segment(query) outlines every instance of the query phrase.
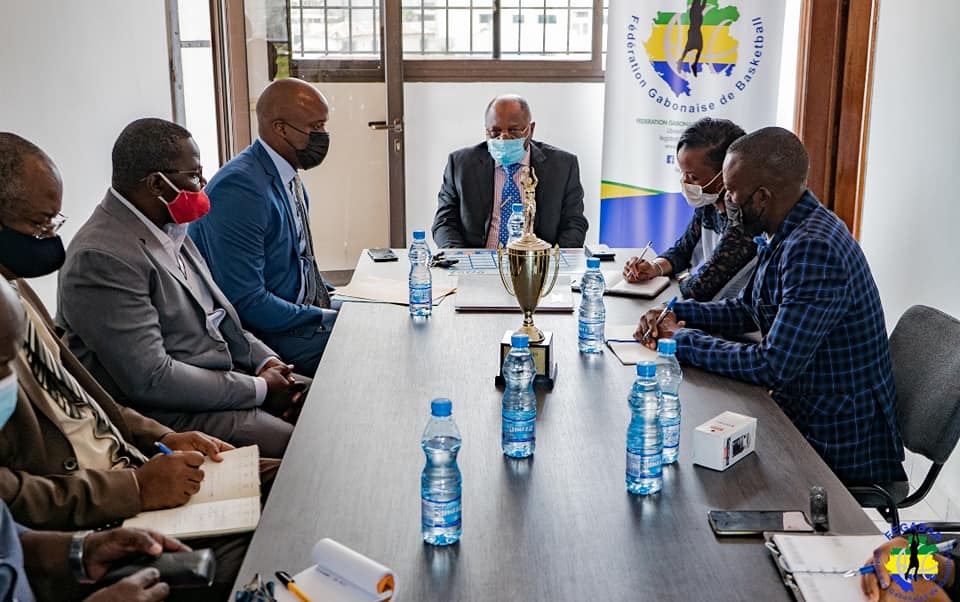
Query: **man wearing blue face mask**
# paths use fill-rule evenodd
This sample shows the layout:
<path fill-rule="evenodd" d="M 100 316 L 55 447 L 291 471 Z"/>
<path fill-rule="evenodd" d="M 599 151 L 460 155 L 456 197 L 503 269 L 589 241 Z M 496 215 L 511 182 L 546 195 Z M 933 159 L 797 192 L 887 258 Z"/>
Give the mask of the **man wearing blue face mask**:
<path fill-rule="evenodd" d="M 527 100 L 515 95 L 495 97 L 488 105 L 485 115 L 486 142 L 454 151 L 449 157 L 438 198 L 438 207 L 432 229 L 434 240 L 439 248 L 496 248 L 507 241 L 507 224 L 513 203 L 522 202 L 521 169 L 525 166 L 532 167 L 539 181 L 536 190 L 536 213 L 534 231 L 537 236 L 551 244 L 566 248 L 582 247 L 589 222 L 584 216 L 583 192 L 576 155 L 532 139 L 535 127 Z"/>

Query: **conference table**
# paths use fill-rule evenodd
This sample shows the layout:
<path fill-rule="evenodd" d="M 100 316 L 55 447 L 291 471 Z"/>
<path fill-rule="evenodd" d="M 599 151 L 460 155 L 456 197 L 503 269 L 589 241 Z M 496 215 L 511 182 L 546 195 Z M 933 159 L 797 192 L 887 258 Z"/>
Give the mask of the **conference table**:
<path fill-rule="evenodd" d="M 507 459 L 500 450 L 500 391 L 495 384 L 499 343 L 505 331 L 520 326 L 521 313 L 457 313 L 449 296 L 426 318 L 411 318 L 403 305 L 345 302 L 237 580 L 238 588 L 258 572 L 266 577 L 281 569 L 293 574 L 311 565 L 311 548 L 326 536 L 394 569 L 398 601 L 459 600 L 790 600 L 762 539 L 715 537 L 707 522 L 710 509 L 808 510 L 810 486 L 821 485 L 828 491 L 831 533 L 875 535 L 878 531 L 848 492 L 763 389 L 686 366 L 681 390 L 682 422 L 678 463 L 665 467 L 663 491 L 647 498 L 628 494 L 624 485 L 626 431 L 631 415 L 626 399 L 636 372 L 609 352 L 590 357 L 577 352 L 577 313 L 535 314 L 536 325 L 554 333 L 558 373 L 553 391 L 537 391 L 536 455 L 526 460 Z M 420 533 L 420 475 L 425 460 L 419 441 L 430 414 L 430 399 L 448 396 L 464 442 L 458 458 L 463 478 L 463 533 L 460 543 L 443 548 L 423 544 Z M 756 451 L 722 473 L 691 464 L 694 427 L 727 410 L 758 418 Z M 676 292 L 675 284 L 653 300 L 606 296 L 607 326 L 636 323 L 645 309 L 660 305 Z M 404 250 L 395 250 L 401 261 L 376 265 L 362 252 L 353 279 L 373 276 L 405 280 L 409 268 Z M 433 269 L 434 286 L 456 286 L 454 271 Z M 636 250 L 618 248 L 616 261 L 601 266 L 616 271 Z"/>

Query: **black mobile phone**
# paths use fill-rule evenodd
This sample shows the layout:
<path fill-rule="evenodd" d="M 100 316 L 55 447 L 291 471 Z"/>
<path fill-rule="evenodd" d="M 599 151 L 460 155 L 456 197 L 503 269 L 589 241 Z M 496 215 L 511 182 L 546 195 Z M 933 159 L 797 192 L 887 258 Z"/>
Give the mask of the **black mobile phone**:
<path fill-rule="evenodd" d="M 730 536 L 740 536 L 761 535 L 766 531 L 805 532 L 812 532 L 813 528 L 805 513 L 801 511 L 725 511 L 716 510 L 708 512 L 708 519 L 711 527 L 717 535 Z"/>
<path fill-rule="evenodd" d="M 367 250 L 368 254 L 374 262 L 385 262 L 396 261 L 399 259 L 390 248 L 372 248 Z"/>
<path fill-rule="evenodd" d="M 189 552 L 163 553 L 159 557 L 143 556 L 138 556 L 130 558 L 111 569 L 98 583 L 111 584 L 127 577 L 145 568 L 156 568 L 160 574 L 160 580 L 166 583 L 172 588 L 187 588 L 208 587 L 212 584 L 216 570 L 216 563 L 214 554 L 211 549 L 202 549 Z"/>

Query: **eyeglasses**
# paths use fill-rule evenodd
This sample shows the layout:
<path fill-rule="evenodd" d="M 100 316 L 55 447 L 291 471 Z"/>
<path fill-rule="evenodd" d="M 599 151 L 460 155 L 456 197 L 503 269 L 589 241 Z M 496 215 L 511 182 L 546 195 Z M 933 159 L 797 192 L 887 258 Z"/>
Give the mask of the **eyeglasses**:
<path fill-rule="evenodd" d="M 524 138 L 529 130 L 529 125 L 523 128 L 508 128 L 507 130 L 503 130 L 500 128 L 487 128 L 486 132 L 490 138 L 499 138 L 507 133 L 508 139 Z"/>
<path fill-rule="evenodd" d="M 174 175 L 186 175 L 195 185 L 199 185 L 203 179 L 203 168 L 201 167 L 196 170 L 182 170 L 160 169 L 154 169 L 149 173 L 158 173 Z M 149 175 L 141 179 L 141 181 L 146 180 Z"/>
<path fill-rule="evenodd" d="M 36 230 L 34 237 L 38 239 L 44 239 L 54 237 L 67 220 L 67 216 L 59 212 L 54 217 L 49 220 L 47 224 L 34 223 Z"/>

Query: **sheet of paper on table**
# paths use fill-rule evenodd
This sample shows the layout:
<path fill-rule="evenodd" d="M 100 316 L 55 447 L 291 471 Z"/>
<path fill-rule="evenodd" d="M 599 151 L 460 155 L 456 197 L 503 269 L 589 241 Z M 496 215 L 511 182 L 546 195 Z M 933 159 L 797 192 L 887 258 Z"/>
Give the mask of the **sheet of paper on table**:
<path fill-rule="evenodd" d="M 409 281 L 368 276 L 366 277 L 356 278 L 347 285 L 338 287 L 333 294 L 346 302 L 354 301 L 384 303 L 403 305 L 409 305 Z M 457 288 L 437 286 L 435 283 L 432 290 L 433 296 L 433 305 L 437 305 L 447 296 L 455 292 Z"/>
<path fill-rule="evenodd" d="M 655 361 L 658 355 L 656 351 L 648 348 L 636 340 L 633 335 L 637 328 L 636 324 L 629 325 L 608 325 L 605 329 L 605 336 L 607 345 L 624 365 L 634 365 L 643 361 Z"/>

